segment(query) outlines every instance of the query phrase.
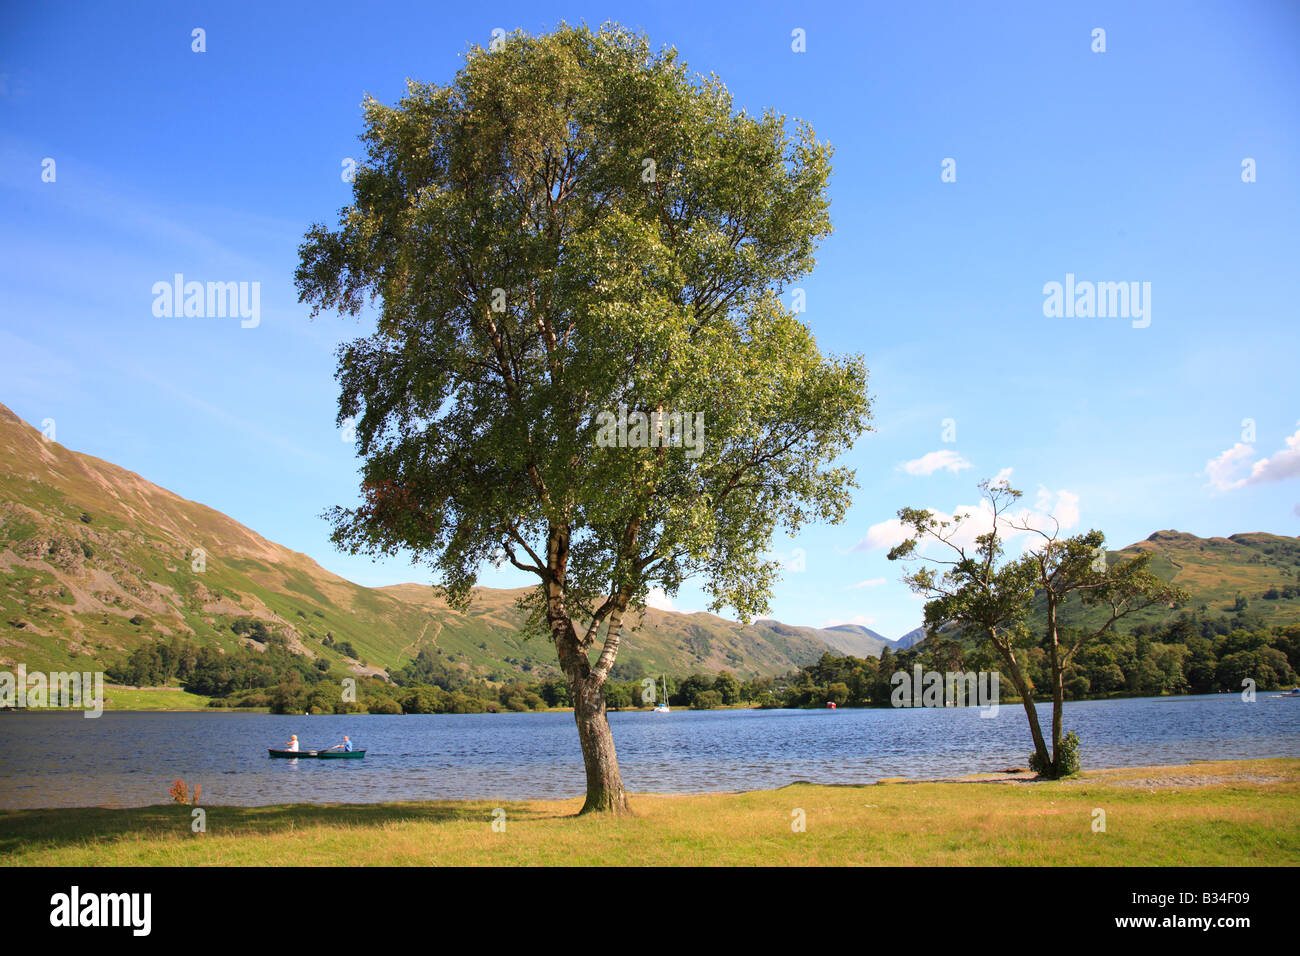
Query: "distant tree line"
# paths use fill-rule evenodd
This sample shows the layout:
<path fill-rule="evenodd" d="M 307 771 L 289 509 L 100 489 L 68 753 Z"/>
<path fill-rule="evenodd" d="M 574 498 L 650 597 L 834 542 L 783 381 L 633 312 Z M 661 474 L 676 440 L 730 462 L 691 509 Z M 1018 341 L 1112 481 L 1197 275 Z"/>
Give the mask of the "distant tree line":
<path fill-rule="evenodd" d="M 270 688 L 295 678 L 301 683 L 314 683 L 326 679 L 321 664 L 328 670 L 329 664 L 321 659 L 314 663 L 304 655 L 292 653 L 283 641 L 268 640 L 263 651 L 241 648 L 225 653 L 211 646 L 202 646 L 177 636 L 168 641 L 151 642 L 136 648 L 125 661 L 106 670 L 106 677 L 113 682 L 137 686 L 161 686 L 178 683 L 186 690 L 196 694 L 220 698 L 254 690 Z"/>
<path fill-rule="evenodd" d="M 1269 628 L 1231 627 L 1232 621 L 1187 616 L 1167 625 L 1141 625 L 1128 634 L 1109 634 L 1084 648 L 1065 672 L 1066 699 L 1077 700 L 1116 697 L 1241 692 L 1248 678 L 1261 690 L 1295 687 L 1300 669 L 1300 624 Z M 918 662 L 926 672 L 998 671 L 998 662 L 990 651 L 936 636 L 909 650 L 894 653 L 887 647 L 879 659 L 825 655 L 817 662 L 775 682 L 773 707 L 824 707 L 829 702 L 851 707 L 890 706 L 894 673 L 911 671 Z M 1031 646 L 1025 649 L 1026 673 L 1037 700 L 1050 695 L 1050 670 L 1045 649 Z M 1003 701 L 1019 699 L 1011 682 L 1000 677 L 999 692 Z"/>
<path fill-rule="evenodd" d="M 452 669 L 424 650 L 389 679 L 357 676 L 325 660 L 291 652 L 281 635 L 268 633 L 260 650 L 244 647 L 225 652 L 178 637 L 143 645 L 106 672 L 109 681 L 138 686 L 180 685 L 188 691 L 213 698 L 214 706 L 264 708 L 280 713 L 463 713 L 524 712 L 571 706 L 567 681 L 558 678 L 529 682 L 488 682 Z M 1242 691 L 1246 678 L 1262 690 L 1295 686 L 1300 665 L 1300 624 L 1267 628 L 1242 615 L 1230 619 L 1192 614 L 1165 625 L 1140 625 L 1128 634 L 1110 634 L 1081 651 L 1065 675 L 1068 700 Z M 890 707 L 894 674 L 921 666 L 924 671 L 996 671 L 998 663 L 990 651 L 937 635 L 913 648 L 896 653 L 887 647 L 879 659 L 825 654 L 816 662 L 782 677 L 739 678 L 725 670 L 715 675 L 659 676 L 606 682 L 606 704 L 611 709 L 650 708 L 661 701 L 666 683 L 669 704 L 676 708 L 709 709 L 717 707 L 820 708 L 830 703 L 850 707 Z M 1049 688 L 1050 670 L 1043 647 L 1025 648 L 1026 672 L 1037 697 Z M 1006 702 L 1018 699 L 1010 681 L 999 680 L 1000 697 Z M 342 680 L 355 680 L 355 699 L 344 700 Z M 245 632 L 257 640 L 262 633 L 251 627 Z"/>

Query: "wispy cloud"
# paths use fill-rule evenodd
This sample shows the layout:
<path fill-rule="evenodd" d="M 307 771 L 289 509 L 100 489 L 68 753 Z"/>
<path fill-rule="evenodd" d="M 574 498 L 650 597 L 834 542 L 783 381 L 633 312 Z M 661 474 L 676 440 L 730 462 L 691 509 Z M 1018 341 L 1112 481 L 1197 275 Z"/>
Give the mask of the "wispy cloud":
<path fill-rule="evenodd" d="M 1076 526 L 1080 521 L 1079 495 L 1063 489 L 1054 493 L 1040 485 L 1035 506 L 1003 511 L 1002 535 L 1008 541 L 1020 538 L 1029 532 L 1007 527 L 1007 523 L 1051 533 L 1055 530 L 1066 531 Z M 955 507 L 951 513 L 932 508 L 928 509 L 938 520 L 951 522 L 961 517 L 961 524 L 952 538 L 953 543 L 968 548 L 973 546 L 977 537 L 992 530 L 994 521 L 993 509 L 987 500 L 981 499 L 979 504 Z M 891 548 L 907 539 L 910 531 L 897 517 L 874 524 L 852 550 L 858 552 Z M 999 480 L 1010 475 L 1010 469 L 1004 469 L 999 475 Z"/>
<path fill-rule="evenodd" d="M 673 602 L 662 588 L 652 586 L 647 594 L 646 607 L 672 613 L 683 614 L 701 613 L 693 609 L 675 607 Z"/>
<path fill-rule="evenodd" d="M 1271 456 L 1252 461 L 1256 451 L 1252 445 L 1238 442 L 1208 462 L 1205 471 L 1210 486 L 1222 491 L 1300 476 L 1300 427 L 1296 432 L 1285 439 L 1285 447 Z"/>
<path fill-rule="evenodd" d="M 886 579 L 882 577 L 868 579 L 849 586 L 845 590 L 858 590 L 866 588 L 876 587 L 884 584 Z"/>
<path fill-rule="evenodd" d="M 939 470 L 946 470 L 955 474 L 964 469 L 968 469 L 972 467 L 971 463 L 955 451 L 949 450 L 939 450 L 900 464 L 898 468 L 910 475 L 917 476 L 928 476 Z"/>
<path fill-rule="evenodd" d="M 138 366 L 134 372 L 136 378 L 150 383 L 171 396 L 223 424 L 253 438 L 265 446 L 273 446 L 292 456 L 326 465 L 330 464 L 330 460 L 318 452 L 305 449 L 287 439 L 283 435 L 241 418 L 220 405 L 204 400 Z"/>

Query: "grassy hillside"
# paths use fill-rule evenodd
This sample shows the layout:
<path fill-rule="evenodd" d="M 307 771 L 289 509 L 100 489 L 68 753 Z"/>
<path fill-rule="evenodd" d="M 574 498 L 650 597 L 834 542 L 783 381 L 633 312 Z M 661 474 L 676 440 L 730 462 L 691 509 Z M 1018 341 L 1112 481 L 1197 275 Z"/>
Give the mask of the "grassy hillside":
<path fill-rule="evenodd" d="M 1152 608 L 1126 619 L 1126 629 L 1138 623 L 1162 623 L 1190 610 L 1204 616 L 1234 616 L 1239 598 L 1244 601 L 1247 614 L 1267 627 L 1300 622 L 1300 539 L 1256 532 L 1209 538 L 1172 530 L 1156 531 L 1145 540 L 1106 555 L 1110 566 L 1148 552 L 1151 556 L 1150 569 L 1161 578 L 1187 590 L 1191 599 L 1178 609 Z M 1080 618 L 1080 609 L 1074 604 L 1063 621 L 1069 625 Z"/>
<path fill-rule="evenodd" d="M 1212 622 L 1219 618 L 1229 626 L 1276 627 L 1300 622 L 1300 539 L 1259 532 L 1234 534 L 1228 537 L 1203 538 L 1174 530 L 1161 530 L 1142 541 L 1106 554 L 1110 567 L 1143 554 L 1151 554 L 1150 570 L 1162 579 L 1188 591 L 1189 600 L 1175 608 L 1156 606 L 1127 616 L 1116 628 L 1123 634 L 1141 625 L 1159 626 L 1190 614 Z M 1104 621 L 1106 611 L 1086 608 L 1074 598 L 1063 609 L 1060 622 L 1067 627 Z M 919 628 L 900 639 L 895 648 L 910 647 L 922 639 L 923 629 Z M 1045 617 L 1045 601 L 1040 597 L 1037 603 L 1041 622 Z M 946 637 L 956 636 L 951 628 L 944 631 Z"/>
<path fill-rule="evenodd" d="M 31 669 L 94 668 L 119 661 L 144 642 L 178 635 L 224 649 L 258 643 L 237 635 L 230 625 L 242 619 L 259 621 L 300 653 L 346 665 L 356 673 L 400 667 L 426 648 L 450 669 L 493 681 L 559 676 L 553 648 L 544 638 L 524 639 L 515 602 L 523 591 L 480 588 L 468 613 L 450 610 L 427 585 L 407 584 L 375 589 L 362 587 L 324 570 L 307 556 L 271 542 L 215 510 L 180 497 L 116 465 L 59 447 L 0 405 L 0 667 L 23 662 Z M 749 628 L 710 614 L 675 614 L 651 609 L 624 641 L 618 671 L 624 674 L 730 670 L 741 677 L 783 674 L 846 642 L 839 636 L 832 645 L 820 631 L 765 621 Z M 345 657 L 336 647 L 346 641 L 357 657 Z M 195 549 L 203 550 L 202 570 L 195 564 Z"/>

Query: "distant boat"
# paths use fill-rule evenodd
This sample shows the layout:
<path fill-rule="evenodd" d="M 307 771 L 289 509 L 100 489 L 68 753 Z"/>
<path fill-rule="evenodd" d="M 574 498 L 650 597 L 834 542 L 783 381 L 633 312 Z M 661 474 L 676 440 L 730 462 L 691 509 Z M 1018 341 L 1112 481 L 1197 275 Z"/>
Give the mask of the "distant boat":
<path fill-rule="evenodd" d="M 335 759 L 359 759 L 365 756 L 366 750 L 345 751 L 341 750 L 313 750 L 295 751 L 267 748 L 270 758 L 304 758 Z"/>
<path fill-rule="evenodd" d="M 827 704 L 827 709 L 833 710 L 837 709 L 837 704 L 830 700 Z"/>
<path fill-rule="evenodd" d="M 1300 686 L 1281 694 L 1270 695 L 1269 699 L 1300 699 Z"/>
<path fill-rule="evenodd" d="M 666 676 L 661 675 L 663 680 L 663 693 L 662 702 L 658 704 L 654 707 L 654 712 L 659 713 L 669 713 L 670 709 L 668 701 L 668 695 L 666 685 Z"/>

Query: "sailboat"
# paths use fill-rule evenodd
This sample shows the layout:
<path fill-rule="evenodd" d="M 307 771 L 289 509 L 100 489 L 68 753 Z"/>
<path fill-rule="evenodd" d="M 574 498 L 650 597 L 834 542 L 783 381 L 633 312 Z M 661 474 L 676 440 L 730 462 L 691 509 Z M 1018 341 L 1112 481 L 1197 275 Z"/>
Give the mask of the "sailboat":
<path fill-rule="evenodd" d="M 666 684 L 666 676 L 661 675 L 663 679 L 663 696 L 660 702 L 654 707 L 654 712 L 659 713 L 669 713 L 670 709 L 668 701 L 668 696 Z"/>

